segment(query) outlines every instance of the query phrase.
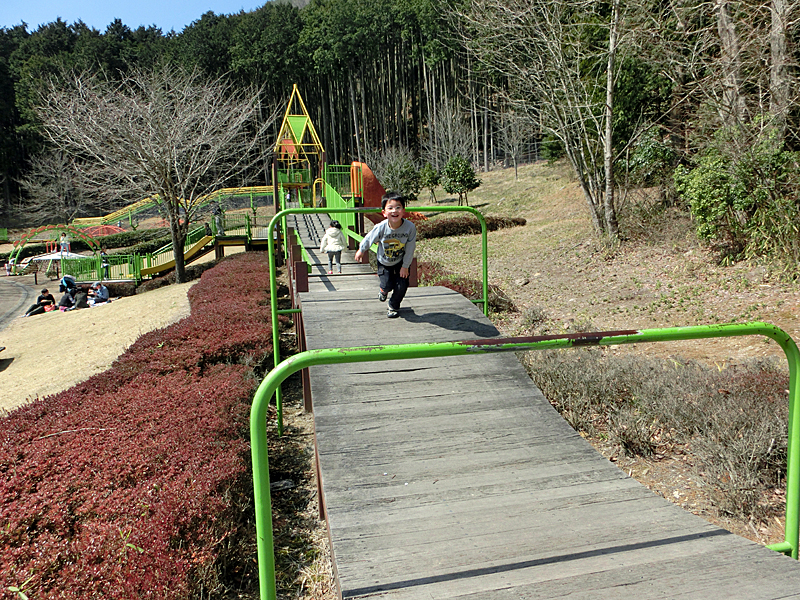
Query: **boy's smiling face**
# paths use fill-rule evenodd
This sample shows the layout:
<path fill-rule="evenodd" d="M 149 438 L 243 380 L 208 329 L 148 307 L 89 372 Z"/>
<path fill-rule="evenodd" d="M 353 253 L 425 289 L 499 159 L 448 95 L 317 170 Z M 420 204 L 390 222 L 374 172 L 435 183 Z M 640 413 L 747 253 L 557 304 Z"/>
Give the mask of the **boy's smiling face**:
<path fill-rule="evenodd" d="M 388 220 L 390 226 L 394 229 L 401 225 L 405 212 L 404 208 L 401 202 L 397 200 L 389 200 L 386 204 L 382 212 L 383 216 Z"/>

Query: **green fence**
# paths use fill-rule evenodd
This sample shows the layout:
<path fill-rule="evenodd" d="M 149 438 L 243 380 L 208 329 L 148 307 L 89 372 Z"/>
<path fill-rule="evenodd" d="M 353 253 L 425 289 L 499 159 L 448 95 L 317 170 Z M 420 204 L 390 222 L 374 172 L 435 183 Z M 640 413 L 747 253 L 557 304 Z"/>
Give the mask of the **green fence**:
<path fill-rule="evenodd" d="M 165 265 L 174 259 L 173 245 L 171 242 L 151 253 L 146 254 L 143 260 L 143 268 L 151 268 Z M 184 254 L 189 250 L 207 234 L 204 226 L 189 231 L 184 243 Z"/>
<path fill-rule="evenodd" d="M 486 353 L 527 351 L 585 346 L 610 346 L 624 344 L 756 335 L 766 336 L 779 344 L 787 357 L 790 373 L 785 541 L 767 547 L 798 559 L 800 500 L 800 450 L 798 436 L 800 429 L 798 370 L 800 366 L 800 352 L 791 337 L 779 328 L 765 323 L 748 323 L 614 332 L 581 333 L 562 336 L 543 336 L 524 338 L 480 340 L 455 342 L 340 348 L 306 351 L 285 360 L 275 367 L 262 382 L 257 390 L 251 407 L 250 426 L 257 536 L 260 597 L 264 600 L 276 600 L 274 551 L 272 531 L 267 438 L 266 430 L 268 403 L 283 381 L 292 374 L 311 366 L 406 359 L 480 355 Z"/>
<path fill-rule="evenodd" d="M 363 183 L 361 169 L 357 167 L 352 167 L 349 165 L 326 165 L 324 177 L 325 181 L 343 198 L 362 197 L 363 193 Z"/>
<path fill-rule="evenodd" d="M 134 254 L 114 254 L 103 257 L 97 255 L 79 259 L 61 259 L 61 273 L 71 275 L 79 282 L 88 282 L 104 280 L 124 280 L 137 281 L 141 280 L 142 256 Z"/>

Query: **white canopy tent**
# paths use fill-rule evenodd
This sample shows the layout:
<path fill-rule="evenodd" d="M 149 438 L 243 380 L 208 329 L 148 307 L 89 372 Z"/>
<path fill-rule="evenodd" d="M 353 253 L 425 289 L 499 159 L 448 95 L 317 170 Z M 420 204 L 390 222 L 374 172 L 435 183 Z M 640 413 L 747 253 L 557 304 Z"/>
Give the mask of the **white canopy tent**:
<path fill-rule="evenodd" d="M 68 252 L 54 252 L 52 253 L 35 256 L 23 261 L 23 264 L 35 261 L 50 261 L 64 259 L 70 260 L 73 259 L 92 258 L 90 254 L 89 256 Z"/>

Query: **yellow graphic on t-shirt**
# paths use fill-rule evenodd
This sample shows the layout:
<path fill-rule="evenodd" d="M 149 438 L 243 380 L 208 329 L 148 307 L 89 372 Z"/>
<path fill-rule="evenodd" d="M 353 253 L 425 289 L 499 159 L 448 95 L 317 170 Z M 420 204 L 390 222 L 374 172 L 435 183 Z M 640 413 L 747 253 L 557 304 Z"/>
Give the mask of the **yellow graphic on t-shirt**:
<path fill-rule="evenodd" d="M 404 255 L 404 247 L 405 245 L 396 239 L 386 239 L 383 243 L 385 256 L 389 260 L 396 260 Z"/>

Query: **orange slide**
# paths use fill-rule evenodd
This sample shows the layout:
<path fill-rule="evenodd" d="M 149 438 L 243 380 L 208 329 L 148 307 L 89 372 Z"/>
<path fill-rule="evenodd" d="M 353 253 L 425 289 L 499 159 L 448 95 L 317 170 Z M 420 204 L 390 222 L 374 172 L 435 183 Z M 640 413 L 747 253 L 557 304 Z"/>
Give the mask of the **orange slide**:
<path fill-rule="evenodd" d="M 361 172 L 363 187 L 363 206 L 380 208 L 381 204 L 381 198 L 385 194 L 385 190 L 372 171 L 365 163 L 355 161 L 351 163 L 351 189 L 355 190 L 359 189 L 357 178 L 359 167 Z M 383 218 L 380 213 L 371 213 L 364 215 L 374 223 L 380 222 Z"/>

